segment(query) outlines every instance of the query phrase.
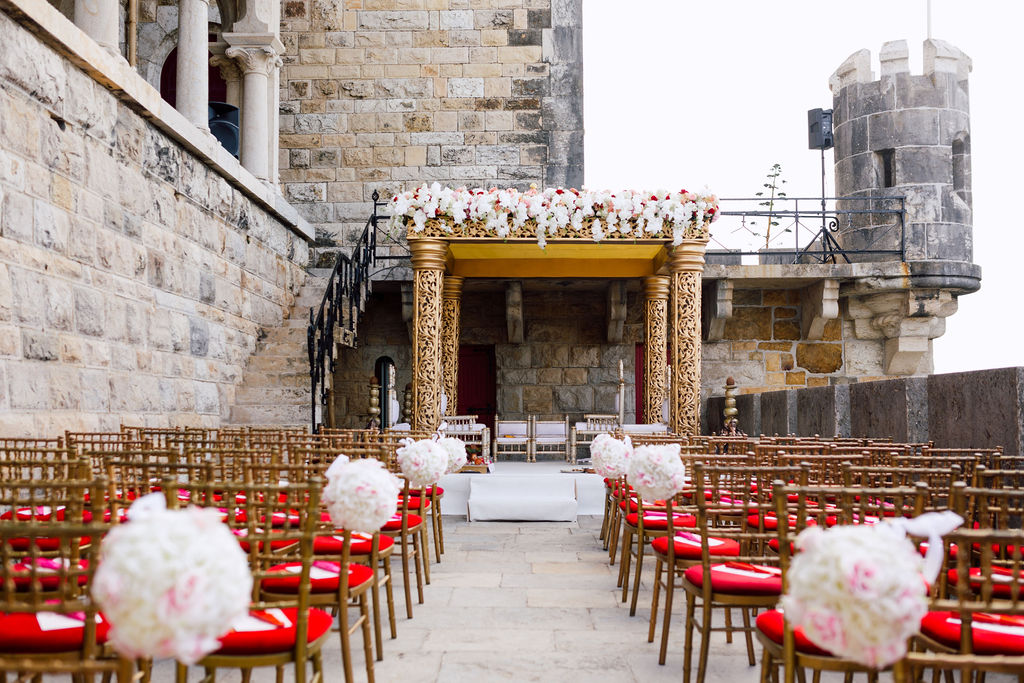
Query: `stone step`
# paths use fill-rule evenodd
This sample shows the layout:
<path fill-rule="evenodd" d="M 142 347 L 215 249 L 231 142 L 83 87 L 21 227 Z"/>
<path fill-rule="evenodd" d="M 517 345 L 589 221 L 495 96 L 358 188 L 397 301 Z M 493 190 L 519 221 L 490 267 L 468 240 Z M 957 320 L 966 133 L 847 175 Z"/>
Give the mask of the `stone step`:
<path fill-rule="evenodd" d="M 310 408 L 307 404 L 303 406 L 295 405 L 280 406 L 256 405 L 234 405 L 231 409 L 229 420 L 230 424 L 254 424 L 269 425 L 292 424 L 308 424 L 310 417 Z"/>
<path fill-rule="evenodd" d="M 308 389 L 310 382 L 309 374 L 305 371 L 299 372 L 266 372 L 250 371 L 246 370 L 241 387 L 305 387 Z"/>
<path fill-rule="evenodd" d="M 275 356 L 282 357 L 293 357 L 297 355 L 304 359 L 307 357 L 307 352 L 305 339 L 300 343 L 297 341 L 263 341 L 258 343 L 254 356 L 261 357 Z"/>
<path fill-rule="evenodd" d="M 269 356 L 257 354 L 253 356 L 246 367 L 246 371 L 290 373 L 308 373 L 309 363 L 304 349 L 301 355 L 290 354 Z"/>
<path fill-rule="evenodd" d="M 252 385 L 248 386 L 244 384 L 236 389 L 235 396 L 236 405 L 261 405 L 274 406 L 297 405 L 308 405 L 310 398 L 310 387 L 264 386 L 258 386 Z"/>
<path fill-rule="evenodd" d="M 267 331 L 262 343 L 275 342 L 282 342 L 294 344 L 300 346 L 305 349 L 307 338 L 307 330 L 305 325 L 300 326 L 284 326 L 272 328 Z"/>

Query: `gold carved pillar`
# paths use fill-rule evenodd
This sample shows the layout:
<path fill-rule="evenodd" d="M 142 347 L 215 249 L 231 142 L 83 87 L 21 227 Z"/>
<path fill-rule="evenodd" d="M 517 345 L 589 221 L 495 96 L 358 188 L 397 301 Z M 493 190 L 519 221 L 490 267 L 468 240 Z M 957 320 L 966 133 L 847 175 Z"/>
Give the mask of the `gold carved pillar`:
<path fill-rule="evenodd" d="M 668 305 L 670 285 L 670 278 L 665 276 L 644 277 L 645 307 L 645 332 L 643 400 L 641 422 L 647 424 L 659 423 L 662 419 L 662 408 L 665 398 L 666 351 L 668 323 Z"/>
<path fill-rule="evenodd" d="M 443 287 L 442 332 L 442 386 L 444 394 L 447 398 L 447 415 L 457 415 L 458 362 L 460 333 L 461 294 L 464 278 L 457 276 L 445 276 Z"/>
<path fill-rule="evenodd" d="M 671 390 L 670 429 L 678 435 L 695 435 L 700 433 L 701 335 L 701 282 L 707 241 L 689 239 L 674 247 L 670 256 L 671 285 L 670 290 L 672 373 Z"/>
<path fill-rule="evenodd" d="M 447 246 L 444 240 L 422 238 L 409 241 L 413 271 L 413 294 L 414 300 L 413 323 L 413 399 L 412 430 L 434 430 L 440 424 L 442 336 L 442 295 Z"/>

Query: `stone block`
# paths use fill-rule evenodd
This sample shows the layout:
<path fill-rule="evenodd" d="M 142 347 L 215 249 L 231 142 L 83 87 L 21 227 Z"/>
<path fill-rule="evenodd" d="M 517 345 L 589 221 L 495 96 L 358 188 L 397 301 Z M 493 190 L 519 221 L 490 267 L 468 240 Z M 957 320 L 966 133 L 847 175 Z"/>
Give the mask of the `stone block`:
<path fill-rule="evenodd" d="M 447 96 L 457 98 L 478 98 L 484 96 L 484 79 L 480 78 L 449 78 L 447 82 Z"/>
<path fill-rule="evenodd" d="M 21 345 L 24 358 L 31 360 L 50 361 L 58 359 L 60 354 L 59 347 L 59 338 L 55 332 L 24 329 L 22 333 L 22 341 Z"/>
<path fill-rule="evenodd" d="M 555 399 L 553 412 L 560 414 L 565 413 L 590 413 L 595 411 L 595 388 L 590 386 L 560 386 L 555 388 Z"/>
<path fill-rule="evenodd" d="M 97 290 L 82 288 L 74 288 L 74 310 L 75 328 L 79 333 L 99 337 L 105 333 L 105 304 L 103 294 Z"/>
<path fill-rule="evenodd" d="M 761 404 L 761 424 L 763 433 L 769 435 L 782 435 L 795 434 L 797 430 L 797 398 L 795 390 L 767 392 L 760 394 Z"/>
<path fill-rule="evenodd" d="M 804 389 L 795 392 L 797 397 L 797 434 L 801 436 L 810 436 L 819 435 L 823 437 L 850 436 L 849 417 L 850 402 L 847 384 Z"/>
<path fill-rule="evenodd" d="M 842 344 L 810 343 L 798 343 L 796 351 L 796 362 L 798 366 L 812 373 L 823 374 L 838 372 L 843 366 Z"/>
<path fill-rule="evenodd" d="M 570 347 L 569 366 L 574 367 L 598 367 L 601 363 L 601 347 L 594 345 L 574 345 Z"/>
<path fill-rule="evenodd" d="M 724 338 L 736 340 L 745 339 L 770 339 L 772 330 L 771 309 L 767 308 L 744 306 L 737 306 L 734 298 L 733 317 L 725 320 Z"/>
<path fill-rule="evenodd" d="M 561 384 L 563 381 L 563 370 L 560 368 L 542 368 L 537 371 L 537 382 L 540 384 Z"/>
<path fill-rule="evenodd" d="M 7 369 L 10 391 L 10 403 L 11 409 L 36 410 L 45 410 L 51 407 L 51 385 L 45 378 L 45 367 L 37 363 L 22 363 L 8 363 Z"/>
<path fill-rule="evenodd" d="M 553 391 L 551 386 L 526 386 L 522 388 L 523 398 L 523 411 L 528 414 L 549 414 L 553 412 Z"/>
<path fill-rule="evenodd" d="M 987 448 L 1002 446 L 1008 455 L 1021 455 L 1024 451 L 1024 368 L 1015 367 L 981 371 L 932 375 L 927 378 L 928 437 L 938 448 Z"/>
<path fill-rule="evenodd" d="M 564 370 L 564 383 L 568 385 L 582 385 L 588 383 L 588 371 L 584 368 L 568 368 Z"/>
<path fill-rule="evenodd" d="M 534 344 L 532 351 L 532 366 L 538 368 L 564 368 L 568 365 L 569 346 L 560 344 Z"/>

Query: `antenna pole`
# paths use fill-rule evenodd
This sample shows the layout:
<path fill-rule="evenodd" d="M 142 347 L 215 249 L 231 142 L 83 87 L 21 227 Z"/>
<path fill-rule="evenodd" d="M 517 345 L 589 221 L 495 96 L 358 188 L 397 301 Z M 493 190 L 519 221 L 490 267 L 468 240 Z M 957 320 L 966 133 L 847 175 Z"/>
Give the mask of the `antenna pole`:
<path fill-rule="evenodd" d="M 926 6 L 927 10 L 926 14 L 927 18 L 927 39 L 930 40 L 932 39 L 932 4 L 931 0 L 926 0 Z"/>

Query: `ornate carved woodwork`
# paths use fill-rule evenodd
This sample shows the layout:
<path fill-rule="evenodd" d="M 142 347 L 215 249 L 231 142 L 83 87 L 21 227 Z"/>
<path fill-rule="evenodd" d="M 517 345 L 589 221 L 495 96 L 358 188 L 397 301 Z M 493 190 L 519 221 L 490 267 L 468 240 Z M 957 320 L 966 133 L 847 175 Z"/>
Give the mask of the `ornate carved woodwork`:
<path fill-rule="evenodd" d="M 669 278 L 665 276 L 652 276 L 644 279 L 645 295 L 645 335 L 643 403 L 641 422 L 648 424 L 662 421 L 662 408 L 665 398 L 665 384 L 666 376 L 669 285 Z"/>
<path fill-rule="evenodd" d="M 701 286 L 706 240 L 685 240 L 672 250 L 670 257 L 671 286 L 670 297 L 672 348 L 672 368 L 670 429 L 679 435 L 695 435 L 700 433 L 701 321 Z"/>
<path fill-rule="evenodd" d="M 413 318 L 413 403 L 412 428 L 419 431 L 436 429 L 440 422 L 441 384 L 442 297 L 447 243 L 441 240 L 429 239 L 419 239 L 410 242 L 413 282 L 414 309 Z"/>
<path fill-rule="evenodd" d="M 442 387 L 444 394 L 447 398 L 447 414 L 453 415 L 457 414 L 458 363 L 459 355 L 461 295 L 464 278 L 456 276 L 445 276 L 443 288 L 442 327 Z"/>

